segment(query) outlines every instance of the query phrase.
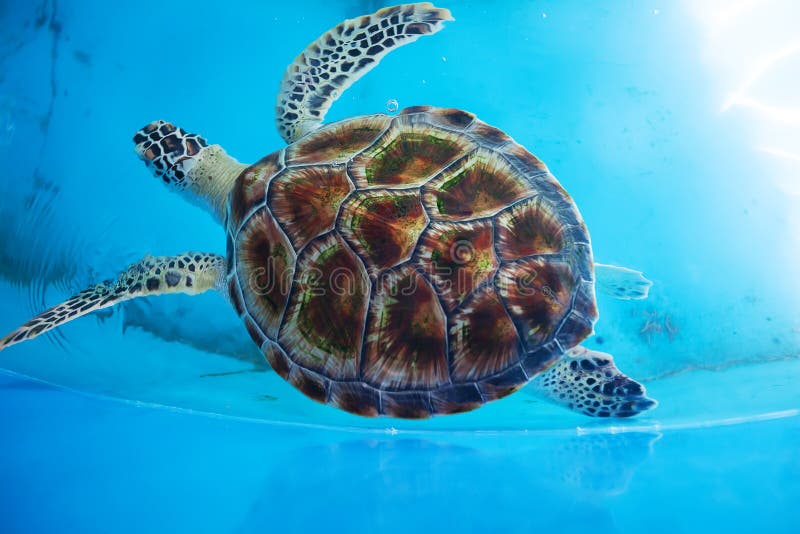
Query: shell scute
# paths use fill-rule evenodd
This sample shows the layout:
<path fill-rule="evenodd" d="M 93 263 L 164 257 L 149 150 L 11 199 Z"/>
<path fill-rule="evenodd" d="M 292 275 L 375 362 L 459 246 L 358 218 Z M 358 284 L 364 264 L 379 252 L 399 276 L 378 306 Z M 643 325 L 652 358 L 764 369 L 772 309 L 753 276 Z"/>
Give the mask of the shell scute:
<path fill-rule="evenodd" d="M 291 384 L 311 399 L 323 403 L 327 402 L 328 394 L 328 387 L 331 381 L 324 376 L 304 368 L 299 365 L 292 366 L 287 379 Z"/>
<path fill-rule="evenodd" d="M 511 137 L 506 134 L 500 129 L 490 126 L 479 120 L 475 120 L 467 131 L 471 136 L 483 146 L 489 148 L 499 148 L 512 141 Z"/>
<path fill-rule="evenodd" d="M 349 171 L 359 188 L 385 187 L 409 187 L 418 186 L 424 183 L 454 161 L 476 148 L 475 144 L 465 136 L 421 123 L 415 123 L 412 116 L 398 116 L 384 136 L 374 145 L 354 158 L 349 165 Z"/>
<path fill-rule="evenodd" d="M 443 172 L 423 188 L 423 197 L 425 205 L 434 220 L 457 221 L 492 216 L 510 204 L 534 194 L 528 184 L 522 180 L 508 163 L 491 150 L 479 149 Z"/>
<path fill-rule="evenodd" d="M 572 250 L 571 261 L 572 267 L 580 279 L 589 282 L 595 281 L 593 255 L 589 243 L 579 242 L 573 246 Z M 594 293 L 592 292 L 591 300 L 594 301 Z M 588 241 L 588 234 L 585 239 Z"/>
<path fill-rule="evenodd" d="M 298 258 L 296 275 L 292 287 L 292 295 L 280 333 L 279 341 L 292 356 L 294 362 L 306 368 L 314 370 L 334 379 L 355 379 L 358 375 L 363 330 L 369 301 L 370 283 L 362 264 L 346 244 L 333 232 L 312 242 Z"/>
<path fill-rule="evenodd" d="M 593 323 L 576 311 L 572 311 L 566 318 L 561 325 L 556 335 L 556 339 L 562 347 L 572 347 L 576 345 L 593 333 Z"/>
<path fill-rule="evenodd" d="M 574 279 L 572 271 L 567 263 L 550 258 L 531 258 L 503 265 L 499 270 L 496 282 L 497 290 L 504 302 L 509 313 L 519 328 L 522 339 L 529 351 L 551 340 L 564 317 L 570 312 L 574 287 Z"/>
<path fill-rule="evenodd" d="M 542 197 L 536 197 L 513 205 L 505 210 L 497 217 L 496 222 L 498 250 L 502 260 L 510 261 L 528 256 L 542 254 L 554 254 L 562 252 L 568 244 L 562 234 L 564 229 L 563 225 L 559 219 L 559 214 Z"/>
<path fill-rule="evenodd" d="M 431 392 L 431 407 L 434 413 L 441 414 L 450 414 L 466 412 L 477 408 L 484 403 L 483 398 L 475 382 L 468 384 L 456 384 L 449 386 L 445 386 Z"/>
<path fill-rule="evenodd" d="M 237 237 L 236 256 L 236 266 L 237 280 L 243 296 L 244 306 L 249 314 L 271 339 L 276 337 L 289 294 L 296 256 L 292 247 L 267 209 L 262 208 L 245 221 Z"/>
<path fill-rule="evenodd" d="M 231 300 L 231 303 L 238 316 L 242 317 L 246 312 L 242 298 L 240 289 L 236 277 L 233 277 L 228 280 L 227 286 L 228 294 Z"/>
<path fill-rule="evenodd" d="M 248 315 L 244 317 L 245 326 L 251 338 L 256 343 L 258 347 L 261 347 L 268 339 L 262 330 L 260 326 L 253 321 Z"/>
<path fill-rule="evenodd" d="M 448 381 L 446 317 L 434 290 L 426 280 L 408 263 L 399 268 L 383 273 L 376 282 L 376 289 L 370 307 L 367 341 L 362 369 L 363 380 L 383 390 L 410 389 L 432 389 Z"/>
<path fill-rule="evenodd" d="M 580 314 L 590 322 L 593 323 L 598 319 L 599 315 L 596 304 L 595 288 L 593 283 L 585 281 L 580 281 L 576 291 L 573 303 L 573 309 Z"/>
<path fill-rule="evenodd" d="M 500 150 L 504 156 L 515 168 L 519 174 L 527 178 L 533 183 L 535 183 L 535 178 L 541 175 L 549 173 L 547 166 L 538 158 L 517 143 L 506 143 Z M 551 185 L 555 185 L 561 191 L 565 191 L 554 178 Z"/>
<path fill-rule="evenodd" d="M 454 382 L 475 381 L 500 372 L 518 362 L 522 349 L 522 344 L 516 328 L 494 288 L 486 285 L 471 298 L 450 319 L 449 329 L 452 358 L 451 375 Z"/>
<path fill-rule="evenodd" d="M 435 109 L 437 109 L 431 106 L 421 105 L 411 106 L 405 108 L 399 112 L 398 116 L 412 115 L 419 114 L 423 114 Z"/>
<path fill-rule="evenodd" d="M 476 121 L 475 115 L 469 112 L 463 110 L 452 108 L 438 108 L 430 106 L 412 106 L 402 110 L 398 115 L 402 117 L 407 123 L 418 124 L 427 124 L 453 131 L 462 131 L 466 129 Z"/>
<path fill-rule="evenodd" d="M 344 382 L 332 381 L 330 388 L 330 402 L 336 406 L 348 412 L 364 416 L 369 416 L 373 417 L 380 414 L 380 393 L 374 388 L 360 382 Z"/>
<path fill-rule="evenodd" d="M 279 172 L 282 167 L 280 162 L 281 152 L 279 151 L 264 157 L 260 161 L 244 170 L 236 180 L 231 192 L 229 202 L 229 226 L 234 229 L 238 229 L 247 215 L 259 205 L 264 204 L 266 200 L 266 187 L 273 176 Z"/>
<path fill-rule="evenodd" d="M 462 131 L 468 128 L 476 119 L 474 114 L 463 110 L 451 108 L 433 108 L 425 115 L 424 120 L 432 124 L 449 130 Z"/>
<path fill-rule="evenodd" d="M 478 386 L 482 394 L 486 400 L 496 400 L 506 396 L 516 391 L 527 383 L 528 377 L 520 364 L 518 364 L 497 375 L 478 382 Z"/>
<path fill-rule="evenodd" d="M 479 286 L 494 276 L 499 264 L 494 251 L 493 229 L 490 221 L 483 220 L 470 223 L 432 223 L 422 236 L 415 257 L 415 262 L 420 270 L 426 272 L 441 296 L 448 310 L 452 310 L 459 305 Z"/>
<path fill-rule="evenodd" d="M 309 134 L 287 148 L 286 153 L 286 159 L 287 165 L 324 163 L 341 163 L 347 161 L 355 154 L 373 143 L 388 126 L 391 121 L 390 117 L 380 114 L 360 117 L 345 122 L 338 122 L 321 128 Z"/>
<path fill-rule="evenodd" d="M 314 238 L 333 229 L 338 211 L 342 201 L 355 188 L 347 176 L 344 166 L 311 166 L 313 167 L 290 168 L 273 179 L 269 187 L 270 206 L 273 213 L 290 238 L 297 251 Z"/>
<path fill-rule="evenodd" d="M 523 368 L 528 377 L 532 377 L 544 371 L 560 358 L 563 352 L 562 347 L 555 342 L 550 342 L 524 355 L 521 362 Z"/>
<path fill-rule="evenodd" d="M 430 392 L 424 391 L 381 391 L 381 397 L 382 413 L 388 416 L 409 419 L 420 419 L 429 417 L 432 412 L 430 401 Z"/>
<path fill-rule="evenodd" d="M 285 379 L 288 379 L 289 373 L 293 365 L 293 364 L 282 348 L 276 343 L 269 340 L 262 348 L 263 353 L 274 371 L 280 376 Z"/>
<path fill-rule="evenodd" d="M 421 234 L 429 221 L 421 202 L 418 190 L 404 191 L 362 191 L 353 195 L 342 205 L 339 228 L 340 232 L 364 261 L 371 275 L 376 276 L 381 272 L 410 258 Z"/>
<path fill-rule="evenodd" d="M 575 290 L 572 311 L 566 318 L 559 328 L 556 339 L 562 347 L 572 347 L 578 344 L 593 333 L 593 326 L 598 317 L 598 311 L 596 305 L 594 286 L 591 282 L 579 281 Z"/>

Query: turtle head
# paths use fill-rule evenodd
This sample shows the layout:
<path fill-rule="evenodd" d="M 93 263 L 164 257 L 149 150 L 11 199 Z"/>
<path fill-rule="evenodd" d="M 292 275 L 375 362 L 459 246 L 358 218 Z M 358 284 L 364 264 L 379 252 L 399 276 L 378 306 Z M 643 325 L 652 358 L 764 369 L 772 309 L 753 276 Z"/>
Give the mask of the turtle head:
<path fill-rule="evenodd" d="M 150 123 L 136 132 L 133 138 L 136 152 L 154 174 L 169 188 L 180 193 L 194 203 L 209 210 L 219 221 L 223 220 L 227 198 L 235 180 L 246 166 L 239 163 L 228 155 L 220 145 L 209 145 L 205 139 L 197 134 L 187 133 L 185 130 L 163 120 L 158 120 Z"/>

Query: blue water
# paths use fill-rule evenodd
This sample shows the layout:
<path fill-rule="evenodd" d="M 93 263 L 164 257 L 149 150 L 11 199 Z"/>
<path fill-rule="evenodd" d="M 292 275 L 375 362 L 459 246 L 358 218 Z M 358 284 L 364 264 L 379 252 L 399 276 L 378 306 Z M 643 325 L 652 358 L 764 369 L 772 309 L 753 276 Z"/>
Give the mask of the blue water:
<path fill-rule="evenodd" d="M 800 10 L 789 0 L 758 2 L 685 2 L 449 2 L 456 21 L 437 34 L 392 53 L 334 104 L 328 120 L 384 111 L 392 99 L 402 107 L 423 104 L 463 108 L 505 131 L 546 162 L 577 202 L 592 235 L 596 260 L 642 270 L 655 284 L 644 302 L 598 298 L 601 318 L 587 346 L 614 354 L 620 369 L 643 382 L 660 407 L 626 422 L 593 420 L 546 403 L 524 390 L 472 413 L 420 422 L 359 418 L 309 401 L 265 367 L 229 306 L 217 295 L 161 297 L 75 321 L 57 332 L 0 352 L 0 532 L 230 532 L 335 530 L 582 531 L 798 531 L 800 486 L 800 279 L 796 276 L 800 253 Z M 284 68 L 307 43 L 342 19 L 376 11 L 376 2 L 138 2 L 127 5 L 96 1 L 0 2 L 0 331 L 9 331 L 39 311 L 147 254 L 173 254 L 190 249 L 224 252 L 223 234 L 211 218 L 161 187 L 134 155 L 130 138 L 136 129 L 157 118 L 169 120 L 223 145 L 239 161 L 252 162 L 283 145 L 272 124 L 275 93 Z"/>

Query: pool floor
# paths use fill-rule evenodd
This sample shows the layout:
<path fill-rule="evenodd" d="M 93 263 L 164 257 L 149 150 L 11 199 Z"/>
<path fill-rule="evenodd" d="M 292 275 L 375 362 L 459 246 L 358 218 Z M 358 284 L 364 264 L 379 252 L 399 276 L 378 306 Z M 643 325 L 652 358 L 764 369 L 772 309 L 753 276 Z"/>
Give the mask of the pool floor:
<path fill-rule="evenodd" d="M 585 532 L 589 529 L 605 532 L 796 532 L 800 517 L 796 503 L 800 493 L 800 417 L 685 430 L 534 434 L 508 432 L 400 434 L 292 427 L 197 414 L 92 397 L 0 373 L 0 425 L 4 436 L 0 450 L 0 530 L 5 533 L 62 532 L 212 532 L 416 532 L 446 529 L 455 532 Z"/>

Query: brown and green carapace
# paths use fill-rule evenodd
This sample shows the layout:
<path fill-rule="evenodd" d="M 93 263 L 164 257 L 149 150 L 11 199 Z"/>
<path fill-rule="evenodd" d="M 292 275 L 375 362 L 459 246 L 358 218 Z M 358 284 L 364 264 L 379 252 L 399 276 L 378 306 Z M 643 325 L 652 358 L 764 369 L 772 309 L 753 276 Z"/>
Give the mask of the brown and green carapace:
<path fill-rule="evenodd" d="M 439 31 L 453 19 L 449 11 L 424 2 L 390 7 L 339 23 L 310 44 L 286 69 L 276 101 L 276 127 L 287 145 L 250 165 L 239 163 L 221 147 L 164 120 L 151 122 L 133 136 L 137 154 L 166 186 L 209 211 L 226 231 L 226 255 L 192 252 L 175 256 L 147 257 L 122 272 L 117 279 L 98 284 L 35 317 L 0 340 L 0 349 L 29 339 L 80 316 L 133 298 L 170 293 L 198 294 L 214 288 L 230 302 L 274 371 L 310 398 L 359 415 L 415 418 L 469 411 L 528 385 L 549 399 L 590 416 L 632 416 L 655 406 L 641 385 L 619 372 L 610 356 L 580 347 L 598 318 L 595 287 L 619 299 L 645 298 L 650 284 L 638 271 L 594 263 L 589 235 L 574 201 L 540 160 L 502 131 L 461 110 L 421 106 L 407 108 L 396 115 L 371 114 L 322 125 L 328 109 L 339 96 L 391 51 Z"/>

